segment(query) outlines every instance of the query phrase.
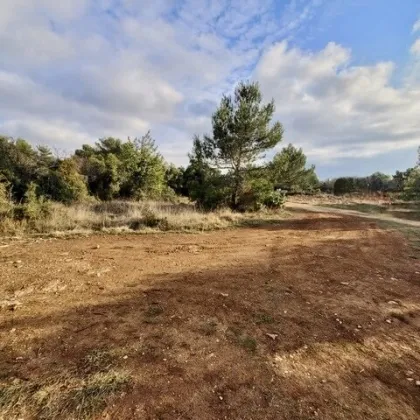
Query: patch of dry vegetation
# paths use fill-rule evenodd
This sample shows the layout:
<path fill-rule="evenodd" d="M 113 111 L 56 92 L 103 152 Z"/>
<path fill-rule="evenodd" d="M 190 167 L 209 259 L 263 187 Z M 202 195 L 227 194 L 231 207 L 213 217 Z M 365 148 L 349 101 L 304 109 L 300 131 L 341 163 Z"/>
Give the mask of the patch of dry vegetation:
<path fill-rule="evenodd" d="M 95 373 L 80 380 L 73 377 L 56 378 L 42 383 L 29 382 L 16 379 L 12 382 L 0 384 L 0 409 L 3 414 L 9 416 L 4 418 L 15 418 L 14 415 L 18 412 L 22 414 L 21 408 L 26 406 L 28 410 L 27 414 L 32 418 L 43 419 L 53 419 L 63 418 L 82 419 L 91 418 L 94 414 L 103 410 L 111 397 L 119 395 L 130 387 L 131 380 L 130 376 L 120 372 L 109 371 Z"/>
<path fill-rule="evenodd" d="M 263 211 L 256 213 L 236 213 L 227 208 L 211 212 L 205 212 L 198 209 L 191 203 L 178 203 L 147 201 L 140 202 L 120 201 L 82 203 L 68 206 L 58 203 L 49 203 L 48 208 L 43 217 L 27 218 L 14 218 L 9 210 L 0 217 L 0 233 L 7 235 L 21 235 L 30 233 L 51 234 L 81 233 L 100 232 L 113 233 L 157 230 L 162 231 L 206 231 L 226 228 L 243 224 L 252 224 L 264 220 L 278 219 L 280 214 L 283 218 L 286 214 L 278 211 Z"/>

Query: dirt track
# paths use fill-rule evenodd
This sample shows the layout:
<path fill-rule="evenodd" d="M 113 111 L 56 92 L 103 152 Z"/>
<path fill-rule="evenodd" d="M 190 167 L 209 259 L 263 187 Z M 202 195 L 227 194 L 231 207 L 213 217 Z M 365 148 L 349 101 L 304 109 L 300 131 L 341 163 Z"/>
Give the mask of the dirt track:
<path fill-rule="evenodd" d="M 285 204 L 287 208 L 292 209 L 317 213 L 321 213 L 336 214 L 357 217 L 365 218 L 374 220 L 395 223 L 407 226 L 416 227 L 420 227 L 420 221 L 414 220 L 409 220 L 397 217 L 386 215 L 379 213 L 369 214 L 358 211 L 346 209 L 342 209 L 322 206 L 323 205 L 314 205 L 303 203 L 289 202 Z"/>
<path fill-rule="evenodd" d="M 14 242 L 0 249 L 0 290 L 5 299 L 16 299 L 20 305 L 13 311 L 6 308 L 0 311 L 0 418 L 48 418 L 48 410 L 32 395 L 29 385 L 36 384 L 42 391 L 54 382 L 61 418 L 76 418 L 80 413 L 59 399 L 70 395 L 69 386 L 100 370 L 124 371 L 131 376 L 131 387 L 111 397 L 97 411 L 97 418 L 128 419 L 420 419 L 420 387 L 414 382 L 420 379 L 420 263 L 402 236 L 378 229 L 373 221 L 329 214 L 308 214 L 262 227 L 200 234 L 157 234 L 122 236 L 97 236 L 86 238 Z M 12 409 L 4 403 L 5 392 L 22 383 L 21 399 Z M 106 365 L 86 365 L 87 356 L 99 351 L 108 354 Z"/>

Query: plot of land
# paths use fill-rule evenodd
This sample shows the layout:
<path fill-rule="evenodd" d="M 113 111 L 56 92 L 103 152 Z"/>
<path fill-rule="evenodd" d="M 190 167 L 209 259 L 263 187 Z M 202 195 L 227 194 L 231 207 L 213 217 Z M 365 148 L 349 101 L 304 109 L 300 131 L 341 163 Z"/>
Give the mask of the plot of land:
<path fill-rule="evenodd" d="M 420 261 L 416 252 L 401 233 L 380 229 L 373 220 L 356 218 L 347 215 L 306 213 L 263 226 L 197 234 L 156 234 L 14 241 L 0 244 L 0 301 L 0 419 L 11 419 L 269 419 L 419 419 L 420 412 Z"/>

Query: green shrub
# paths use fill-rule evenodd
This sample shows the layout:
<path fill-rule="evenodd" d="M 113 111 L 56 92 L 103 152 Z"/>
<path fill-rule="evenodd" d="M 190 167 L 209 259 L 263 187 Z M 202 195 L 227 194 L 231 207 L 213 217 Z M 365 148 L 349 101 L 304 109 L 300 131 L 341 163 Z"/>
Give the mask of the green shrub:
<path fill-rule="evenodd" d="M 420 167 L 417 167 L 411 171 L 407 178 L 404 182 L 404 187 L 403 198 L 410 200 L 416 200 L 420 199 Z"/>
<path fill-rule="evenodd" d="M 43 220 L 51 215 L 51 206 L 50 202 L 46 200 L 43 196 L 38 197 L 36 191 L 37 187 L 35 183 L 30 183 L 27 190 L 25 194 L 25 201 L 23 205 L 17 207 L 21 207 L 22 214 L 25 218 L 31 221 L 39 220 Z"/>
<path fill-rule="evenodd" d="M 267 208 L 274 209 L 279 209 L 283 208 L 286 201 L 286 196 L 283 192 L 279 191 L 272 191 L 271 193 L 266 196 L 264 200 L 264 204 Z"/>
<path fill-rule="evenodd" d="M 262 178 L 258 178 L 250 181 L 246 187 L 245 191 L 240 194 L 239 201 L 238 211 L 258 211 L 264 208 L 277 209 L 282 208 L 286 200 L 285 194 L 279 190 L 275 191 L 273 189 L 273 185 L 269 180 Z"/>
<path fill-rule="evenodd" d="M 13 203 L 10 198 L 9 191 L 9 186 L 8 184 L 4 182 L 0 182 L 0 220 L 10 215 L 13 211 Z"/>
<path fill-rule="evenodd" d="M 357 191 L 355 178 L 349 177 L 343 177 L 337 179 L 334 184 L 334 195 L 343 195 L 349 193 L 351 193 Z"/>
<path fill-rule="evenodd" d="M 238 210 L 243 212 L 248 211 L 256 211 L 261 210 L 264 206 L 264 202 L 269 195 L 273 192 L 273 186 L 271 182 L 263 178 L 258 178 L 256 179 L 251 179 L 246 185 L 244 189 L 241 193 L 239 197 L 238 204 Z"/>

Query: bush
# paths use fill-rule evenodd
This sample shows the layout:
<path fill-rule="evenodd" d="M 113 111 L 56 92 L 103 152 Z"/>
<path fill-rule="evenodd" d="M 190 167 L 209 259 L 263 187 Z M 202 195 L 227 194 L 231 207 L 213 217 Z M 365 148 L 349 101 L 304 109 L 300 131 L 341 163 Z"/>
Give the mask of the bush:
<path fill-rule="evenodd" d="M 404 189 L 403 196 L 405 199 L 412 200 L 416 200 L 420 199 L 420 167 L 413 169 L 408 176 L 404 183 Z"/>
<path fill-rule="evenodd" d="M 23 205 L 17 207 L 20 211 L 23 217 L 31 221 L 42 220 L 50 216 L 51 214 L 51 204 L 42 196 L 38 197 L 36 191 L 37 187 L 35 183 L 30 183 L 27 190 L 25 194 L 25 201 Z"/>
<path fill-rule="evenodd" d="M 144 227 L 157 228 L 161 230 L 169 230 L 170 226 L 167 218 L 165 217 L 159 217 L 149 206 L 145 206 L 142 212 L 142 218 L 134 220 L 130 224 L 130 228 L 134 230 L 139 230 Z"/>
<path fill-rule="evenodd" d="M 278 209 L 283 207 L 286 200 L 286 195 L 279 190 L 273 190 L 273 184 L 266 179 L 262 178 L 254 179 L 249 182 L 244 192 L 240 196 L 238 210 L 241 211 L 258 211 L 266 207 L 272 209 Z"/>
<path fill-rule="evenodd" d="M 278 190 L 270 193 L 264 200 L 264 204 L 267 208 L 274 209 L 278 209 L 283 208 L 286 201 L 286 195 L 282 192 Z"/>
<path fill-rule="evenodd" d="M 342 195 L 350 193 L 355 192 L 357 188 L 356 187 L 355 178 L 349 177 L 343 177 L 337 179 L 334 184 L 334 195 Z"/>
<path fill-rule="evenodd" d="M 8 184 L 4 182 L 0 182 L 0 220 L 10 215 L 13 211 L 13 203 L 10 198 L 9 191 L 9 186 Z"/>

